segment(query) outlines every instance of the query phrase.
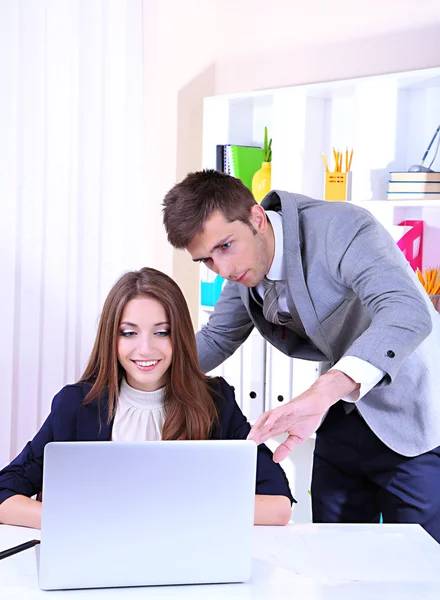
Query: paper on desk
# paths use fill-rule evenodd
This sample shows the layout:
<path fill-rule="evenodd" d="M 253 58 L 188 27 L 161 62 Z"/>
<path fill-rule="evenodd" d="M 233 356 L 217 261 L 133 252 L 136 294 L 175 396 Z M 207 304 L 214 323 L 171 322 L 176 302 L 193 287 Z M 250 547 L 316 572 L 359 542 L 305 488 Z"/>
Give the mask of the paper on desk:
<path fill-rule="evenodd" d="M 398 581 L 402 582 L 431 581 L 440 581 L 438 558 L 426 554 L 415 544 L 408 544 L 408 540 L 401 533 L 385 533 L 378 535 L 371 532 L 362 533 L 347 531 L 337 536 L 331 533 L 322 533 L 318 536 L 313 534 L 299 534 L 328 576 L 331 581 Z"/>

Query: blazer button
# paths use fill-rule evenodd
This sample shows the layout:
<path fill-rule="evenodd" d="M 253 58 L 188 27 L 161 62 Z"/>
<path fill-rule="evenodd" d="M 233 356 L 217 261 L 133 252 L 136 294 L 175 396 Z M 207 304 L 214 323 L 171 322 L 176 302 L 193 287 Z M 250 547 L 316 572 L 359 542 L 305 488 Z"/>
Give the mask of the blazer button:
<path fill-rule="evenodd" d="M 387 352 L 387 356 L 390 358 L 394 358 L 395 356 L 395 355 L 394 351 L 390 350 L 388 351 Z"/>

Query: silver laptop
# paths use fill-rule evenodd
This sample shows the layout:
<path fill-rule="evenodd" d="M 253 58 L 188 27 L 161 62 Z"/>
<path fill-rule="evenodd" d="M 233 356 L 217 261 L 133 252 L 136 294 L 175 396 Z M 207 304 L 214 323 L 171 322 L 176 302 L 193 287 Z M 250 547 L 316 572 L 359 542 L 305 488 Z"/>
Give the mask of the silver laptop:
<path fill-rule="evenodd" d="M 222 441 L 97 442 L 52 442 L 46 446 L 44 456 L 42 529 L 39 551 L 39 584 L 43 590 L 179 584 L 243 582 L 251 577 L 252 536 L 254 513 L 257 447 L 253 442 L 242 440 Z"/>

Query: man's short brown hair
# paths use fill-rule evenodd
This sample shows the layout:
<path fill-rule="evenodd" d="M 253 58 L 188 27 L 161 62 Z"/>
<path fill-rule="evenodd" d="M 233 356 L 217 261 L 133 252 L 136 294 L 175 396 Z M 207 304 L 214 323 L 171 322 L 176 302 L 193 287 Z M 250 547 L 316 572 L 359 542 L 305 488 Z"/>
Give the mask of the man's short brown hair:
<path fill-rule="evenodd" d="M 230 222 L 238 220 L 250 225 L 250 211 L 256 202 L 250 190 L 238 179 L 215 170 L 205 170 L 188 174 L 183 181 L 177 184 L 166 194 L 163 204 L 163 221 L 170 244 L 174 247 L 180 249 L 186 248 L 193 238 L 203 230 L 205 222 L 216 211 L 220 211 L 225 218 Z"/>

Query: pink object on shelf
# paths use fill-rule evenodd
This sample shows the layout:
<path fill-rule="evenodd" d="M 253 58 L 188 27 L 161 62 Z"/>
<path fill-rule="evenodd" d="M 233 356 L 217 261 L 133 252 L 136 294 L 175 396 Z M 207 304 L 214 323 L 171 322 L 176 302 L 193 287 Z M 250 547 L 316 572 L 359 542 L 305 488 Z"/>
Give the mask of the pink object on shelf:
<path fill-rule="evenodd" d="M 423 243 L 424 221 L 420 220 L 405 220 L 398 224 L 399 226 L 406 227 L 410 227 L 410 229 L 401 237 L 397 243 L 398 246 L 402 251 L 414 271 L 418 268 L 418 269 L 422 270 Z"/>

